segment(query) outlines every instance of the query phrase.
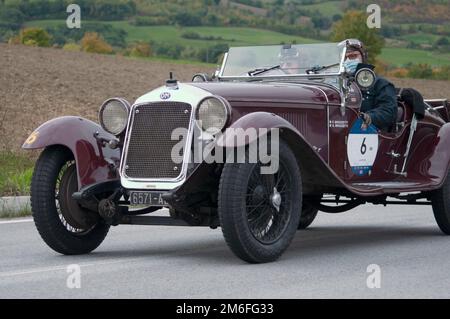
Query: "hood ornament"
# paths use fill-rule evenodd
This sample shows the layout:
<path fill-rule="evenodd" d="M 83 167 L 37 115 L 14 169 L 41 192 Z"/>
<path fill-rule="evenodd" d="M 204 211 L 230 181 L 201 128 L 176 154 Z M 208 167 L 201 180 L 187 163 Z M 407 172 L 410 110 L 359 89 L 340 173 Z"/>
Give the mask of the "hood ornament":
<path fill-rule="evenodd" d="M 174 89 L 174 90 L 178 89 L 178 82 L 177 80 L 173 78 L 173 72 L 170 72 L 169 75 L 170 78 L 166 81 L 166 87 L 170 89 Z"/>

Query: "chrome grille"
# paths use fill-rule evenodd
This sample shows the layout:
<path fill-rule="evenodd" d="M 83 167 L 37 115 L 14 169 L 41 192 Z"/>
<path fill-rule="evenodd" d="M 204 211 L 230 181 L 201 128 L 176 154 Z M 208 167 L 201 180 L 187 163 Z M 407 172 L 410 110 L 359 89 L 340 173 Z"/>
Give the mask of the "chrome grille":
<path fill-rule="evenodd" d="M 179 140 L 171 140 L 172 131 L 178 128 L 189 129 L 192 109 L 189 104 L 177 102 L 162 102 L 136 106 L 132 111 L 131 128 L 128 138 L 128 145 L 126 148 L 126 154 L 124 170 L 125 176 L 129 178 L 140 179 L 176 179 L 181 175 L 184 152 L 184 147 L 172 160 L 172 148 L 181 141 Z"/>

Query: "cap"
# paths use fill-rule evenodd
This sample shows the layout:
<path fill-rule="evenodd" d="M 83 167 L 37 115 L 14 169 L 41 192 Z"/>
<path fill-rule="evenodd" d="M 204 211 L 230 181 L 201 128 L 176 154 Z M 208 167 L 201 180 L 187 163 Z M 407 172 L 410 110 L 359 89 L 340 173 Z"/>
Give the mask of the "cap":
<path fill-rule="evenodd" d="M 344 46 L 345 44 L 347 48 L 347 52 L 352 52 L 357 51 L 361 53 L 363 59 L 363 63 L 366 63 L 368 58 L 368 54 L 363 43 L 360 40 L 356 39 L 347 39 L 337 44 L 340 46 Z"/>

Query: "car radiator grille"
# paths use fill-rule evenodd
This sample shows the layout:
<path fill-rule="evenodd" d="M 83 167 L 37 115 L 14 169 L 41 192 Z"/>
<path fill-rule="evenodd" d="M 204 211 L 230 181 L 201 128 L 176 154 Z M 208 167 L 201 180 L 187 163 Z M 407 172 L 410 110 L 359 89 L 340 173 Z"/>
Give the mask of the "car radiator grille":
<path fill-rule="evenodd" d="M 148 179 L 174 179 L 180 176 L 182 172 L 182 163 L 184 155 L 184 148 L 172 158 L 172 150 L 174 146 L 180 142 L 180 136 L 176 135 L 177 140 L 172 140 L 171 137 L 173 130 L 180 128 L 188 129 L 189 127 L 192 109 L 190 104 L 175 102 L 163 102 L 145 105 L 141 105 L 134 108 L 131 123 L 131 131 L 128 138 L 128 145 L 126 152 L 124 171 L 127 178 Z"/>

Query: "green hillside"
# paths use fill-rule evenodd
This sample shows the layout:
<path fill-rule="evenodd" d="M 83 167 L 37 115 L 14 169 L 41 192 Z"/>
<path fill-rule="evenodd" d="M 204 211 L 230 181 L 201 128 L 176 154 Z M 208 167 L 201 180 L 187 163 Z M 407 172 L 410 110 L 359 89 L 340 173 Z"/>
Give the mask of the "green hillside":
<path fill-rule="evenodd" d="M 318 42 L 318 40 L 303 38 L 304 37 L 286 35 L 278 32 L 252 28 L 232 27 L 186 27 L 164 26 L 138 26 L 132 25 L 126 21 L 114 21 L 110 22 L 97 22 L 104 24 L 109 24 L 119 29 L 125 30 L 127 33 L 126 39 L 128 43 L 139 41 L 177 44 L 196 47 L 207 47 L 214 43 L 228 43 L 235 46 L 268 44 L 293 43 L 311 43 Z M 65 21 L 61 20 L 39 20 L 26 23 L 27 26 L 44 28 L 61 26 L 65 26 Z M 181 36 L 188 32 L 194 32 L 203 37 L 207 37 L 222 38 L 222 40 L 204 40 L 186 39 Z"/>
<path fill-rule="evenodd" d="M 322 15 L 331 17 L 338 14 L 341 15 L 343 14 L 342 3 L 339 1 L 327 1 L 319 3 L 307 5 L 303 5 L 304 9 L 313 11 L 315 10 L 319 11 Z"/>
<path fill-rule="evenodd" d="M 441 66 L 450 65 L 450 53 L 437 53 L 429 51 L 423 50 L 412 49 L 402 48 L 384 48 L 380 57 L 383 61 L 389 62 L 387 63 L 398 66 L 403 66 L 409 63 L 416 64 L 427 64 L 433 66 Z"/>
<path fill-rule="evenodd" d="M 419 45 L 425 44 L 426 45 L 432 45 L 441 37 L 438 35 L 436 35 L 428 33 L 421 32 L 417 32 L 417 33 L 408 34 L 400 37 L 400 39 Z"/>
<path fill-rule="evenodd" d="M 355 11 L 365 16 L 367 5 L 374 2 L 369 0 L 334 1 L 330 0 L 169 0 L 78 0 L 82 13 L 82 29 L 68 29 L 64 23 L 67 16 L 66 7 L 70 0 L 0 0 L 0 42 L 25 43 L 25 37 L 20 38 L 20 30 L 27 26 L 45 28 L 51 37 L 47 44 L 70 50 L 117 54 L 137 58 L 166 59 L 218 64 L 222 55 L 230 46 L 263 45 L 287 43 L 303 43 L 326 42 L 342 23 L 344 15 L 348 20 Z M 383 38 L 386 43 L 379 58 L 381 62 L 378 71 L 396 75 L 440 79 L 449 79 L 450 59 L 450 25 L 448 21 L 450 10 L 447 0 L 406 0 L 398 1 L 381 0 L 377 2 L 382 8 L 382 28 L 376 32 L 376 37 L 366 41 Z M 97 46 L 96 51 L 91 51 L 91 46 L 81 41 L 87 32 L 91 32 L 86 39 Z M 349 37 L 365 37 L 355 31 L 358 35 Z M 365 24 L 365 17 L 359 22 Z M 39 32 L 34 29 L 27 32 Z"/>
<path fill-rule="evenodd" d="M 109 24 L 118 29 L 126 31 L 126 42 L 131 43 L 137 41 L 171 44 L 175 44 L 197 48 L 207 48 L 214 44 L 227 44 L 231 46 L 260 45 L 287 43 L 315 43 L 320 41 L 313 39 L 308 39 L 303 37 L 286 35 L 281 33 L 261 29 L 237 27 L 187 27 L 165 26 L 136 26 L 132 25 L 126 21 L 114 21 L 110 22 L 97 22 L 103 24 Z M 423 50 L 404 48 L 384 48 L 380 57 L 384 61 L 392 65 L 401 66 L 411 63 L 415 64 L 422 63 L 437 66 L 450 65 L 450 53 L 439 53 Z M 41 27 L 46 28 L 66 25 L 64 20 L 38 20 L 27 23 L 27 26 Z M 186 39 L 181 36 L 188 32 L 195 32 L 203 38 L 209 37 L 220 38 L 223 40 L 206 40 Z"/>

